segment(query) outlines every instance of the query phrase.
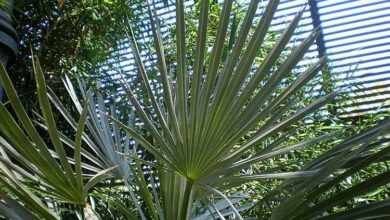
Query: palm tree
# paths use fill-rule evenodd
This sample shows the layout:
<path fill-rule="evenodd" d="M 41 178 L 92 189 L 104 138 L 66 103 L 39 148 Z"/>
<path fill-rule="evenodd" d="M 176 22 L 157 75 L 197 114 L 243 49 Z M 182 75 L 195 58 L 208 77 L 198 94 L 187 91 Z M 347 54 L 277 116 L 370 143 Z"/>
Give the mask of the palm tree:
<path fill-rule="evenodd" d="M 130 24 L 127 30 L 140 76 L 146 89 L 142 98 L 147 97 L 148 102 L 141 102 L 128 83 L 123 80 L 122 85 L 128 99 L 142 123 L 122 122 L 116 117 L 114 106 L 108 114 L 101 94 L 87 92 L 83 83 L 79 83 L 82 96 L 81 102 L 70 80 L 66 79 L 65 84 L 80 115 L 78 122 L 68 113 L 54 93 L 47 90 L 38 61 L 34 60 L 34 68 L 37 81 L 37 90 L 42 112 L 41 122 L 34 123 L 47 130 L 54 150 L 43 141 L 25 112 L 4 69 L 0 69 L 0 75 L 19 123 L 15 121 L 4 104 L 0 105 L 0 130 L 6 139 L 0 143 L 6 152 L 16 158 L 22 166 L 13 164 L 2 155 L 0 171 L 6 174 L 0 181 L 9 184 L 15 177 L 9 173 L 16 172 L 34 183 L 34 189 L 44 191 L 44 195 L 62 202 L 76 204 L 85 208 L 85 217 L 93 213 L 85 200 L 91 188 L 106 178 L 123 179 L 128 188 L 135 209 L 130 209 L 117 197 L 112 201 L 127 219 L 206 219 L 231 217 L 242 219 L 240 212 L 252 205 L 236 205 L 241 199 L 234 200 L 225 192 L 248 181 L 272 179 L 286 179 L 282 185 L 266 196 L 265 201 L 273 204 L 272 219 L 298 219 L 322 216 L 329 208 L 356 195 L 386 184 L 389 180 L 388 172 L 384 172 L 338 194 L 318 202 L 318 198 L 340 182 L 371 164 L 384 159 L 389 152 L 389 143 L 374 149 L 372 143 L 389 130 L 390 124 L 388 120 L 342 142 L 309 163 L 300 171 L 286 172 L 283 167 L 249 175 L 240 173 L 243 169 L 270 158 L 313 145 L 336 136 L 337 132 L 323 135 L 282 148 L 275 142 L 250 157 L 245 154 L 277 133 L 284 134 L 289 127 L 336 97 L 338 93 L 332 93 L 319 98 L 301 109 L 290 112 L 298 92 L 320 71 L 327 61 L 327 57 L 322 57 L 304 71 L 290 84 L 282 87 L 282 80 L 288 76 L 318 36 L 320 28 L 315 28 L 291 53 L 279 66 L 276 62 L 292 37 L 304 10 L 299 11 L 259 67 L 254 69 L 252 65 L 263 43 L 278 5 L 278 0 L 269 1 L 261 18 L 255 26 L 253 36 L 247 34 L 252 27 L 260 0 L 251 1 L 233 46 L 226 59 L 222 56 L 234 0 L 224 0 L 217 30 L 216 39 L 212 48 L 209 61 L 205 61 L 207 42 L 207 28 L 209 13 L 209 0 L 200 1 L 200 15 L 193 65 L 188 65 L 186 52 L 184 0 L 177 0 L 176 5 L 176 62 L 172 71 L 175 76 L 172 81 L 166 62 L 159 24 L 155 10 L 149 9 L 150 18 L 162 90 L 161 94 L 154 92 Z M 49 99 L 75 130 L 75 141 L 71 140 L 58 131 L 54 121 Z M 52 215 L 33 195 L 20 198 L 34 215 L 47 218 Z M 386 215 L 388 200 L 362 207 L 357 211 L 363 216 L 371 216 Z M 132 141 L 138 143 L 144 151 L 152 155 L 154 161 L 144 161 L 130 145 Z M 74 157 L 70 158 L 64 151 L 64 144 L 74 148 Z M 7 184 L 15 195 L 20 196 L 23 189 Z M 347 217 L 354 216 L 352 212 L 343 212 L 334 217 Z M 87 176 L 84 169 L 97 174 L 86 182 Z M 150 139 L 137 131 L 144 129 L 151 135 Z M 82 163 L 82 156 L 94 164 Z M 0 202 L 0 207 L 7 208 L 7 204 Z M 153 167 L 146 172 L 142 166 Z M 129 158 L 128 163 L 123 159 L 123 155 Z M 120 134 L 119 129 L 125 131 L 126 135 Z M 83 130 L 85 124 L 89 132 Z"/>

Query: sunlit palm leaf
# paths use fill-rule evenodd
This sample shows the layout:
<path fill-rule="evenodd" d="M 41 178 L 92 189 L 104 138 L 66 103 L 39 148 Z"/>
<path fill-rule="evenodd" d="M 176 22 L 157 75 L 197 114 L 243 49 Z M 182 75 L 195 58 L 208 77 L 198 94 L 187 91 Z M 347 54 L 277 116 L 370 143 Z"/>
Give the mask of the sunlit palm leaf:
<path fill-rule="evenodd" d="M 315 29 L 291 54 L 286 61 L 279 66 L 276 71 L 269 73 L 292 36 L 304 11 L 298 13 L 262 65 L 250 76 L 250 69 L 263 43 L 279 1 L 270 1 L 252 36 L 248 39 L 247 33 L 255 17 L 258 1 L 252 1 L 240 32 L 231 52 L 226 60 L 221 60 L 229 25 L 233 1 L 228 0 L 223 3 L 215 42 L 210 57 L 209 63 L 204 62 L 206 42 L 207 20 L 209 1 L 202 1 L 200 7 L 199 34 L 197 40 L 194 68 L 188 67 L 185 45 L 185 18 L 184 1 L 178 0 L 176 4 L 176 78 L 174 92 L 172 94 L 163 48 L 158 19 L 152 8 L 149 12 L 163 90 L 164 110 L 160 110 L 151 91 L 145 68 L 130 26 L 129 35 L 139 72 L 147 89 L 147 93 L 142 95 L 148 96 L 153 106 L 149 106 L 157 116 L 160 126 L 155 125 L 133 92 L 126 83 L 122 84 L 131 104 L 135 107 L 137 114 L 153 137 L 157 144 L 150 143 L 132 129 L 111 116 L 113 122 L 125 130 L 161 163 L 162 169 L 158 174 L 161 179 L 164 215 L 166 219 L 188 219 L 193 200 L 204 190 L 220 195 L 216 187 L 218 183 L 241 182 L 266 178 L 298 178 L 309 177 L 315 174 L 314 170 L 291 173 L 275 173 L 246 176 L 229 176 L 235 174 L 222 168 L 233 167 L 246 151 L 258 145 L 264 140 L 277 132 L 282 131 L 333 99 L 337 94 L 331 94 L 315 101 L 305 108 L 286 118 L 281 118 L 284 113 L 289 110 L 289 101 L 299 89 L 303 87 L 326 64 L 326 57 L 322 58 L 303 73 L 278 96 L 269 99 L 280 83 L 298 63 L 318 36 L 319 30 Z M 270 116 L 275 116 L 266 125 L 257 129 L 257 133 L 243 145 L 236 147 L 237 141 L 262 122 L 266 122 Z M 313 141 L 279 151 L 269 153 L 269 158 L 323 140 L 333 135 L 326 135 Z M 238 168 L 245 168 L 259 160 L 249 160 Z M 258 84 L 269 76 L 263 87 L 257 92 Z M 204 66 L 207 66 L 207 73 L 203 79 Z M 173 174 L 166 170 L 174 170 Z M 240 217 L 237 211 L 235 216 Z M 166 115 L 160 115 L 163 111 Z"/>

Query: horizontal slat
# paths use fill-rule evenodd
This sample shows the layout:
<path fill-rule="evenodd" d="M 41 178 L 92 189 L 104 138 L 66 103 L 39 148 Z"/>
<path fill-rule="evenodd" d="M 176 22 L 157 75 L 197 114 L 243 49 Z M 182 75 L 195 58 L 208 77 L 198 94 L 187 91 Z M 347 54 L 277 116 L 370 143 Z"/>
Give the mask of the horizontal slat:
<path fill-rule="evenodd" d="M 362 86 L 374 83 L 377 83 L 385 81 L 385 82 L 387 81 L 389 82 L 388 84 L 390 85 L 390 76 L 388 77 L 382 78 L 370 80 L 367 80 L 355 82 L 349 82 L 351 83 L 345 82 L 347 83 L 341 86 L 345 87 Z M 360 79 L 356 77 L 351 80 L 356 79 Z M 387 74 L 384 76 L 388 75 L 390 74 Z M 344 80 L 343 80 L 344 82 L 346 81 Z"/>
<path fill-rule="evenodd" d="M 388 71 L 380 71 L 372 73 L 367 73 L 363 75 L 356 76 L 352 76 L 351 79 L 359 79 L 364 80 L 364 78 L 373 77 L 377 77 L 383 75 L 387 76 L 390 72 L 390 71 L 386 70 Z"/>
<path fill-rule="evenodd" d="M 349 62 L 342 64 L 335 64 L 331 66 L 334 68 L 336 68 L 350 66 L 357 65 L 357 64 L 361 65 L 365 63 L 371 63 L 376 61 L 387 60 L 385 59 L 390 59 L 390 55 L 386 55 L 388 56 L 379 57 L 368 59 L 367 59 L 360 61 L 353 62 Z M 380 64 L 379 67 L 382 67 L 383 65 L 385 66 L 390 64 L 386 63 L 384 64 Z M 366 67 L 360 68 L 359 65 L 356 69 L 356 70 L 360 70 L 365 68 Z"/>
<path fill-rule="evenodd" d="M 353 92 L 349 91 L 355 99 L 361 99 L 370 98 L 369 102 L 361 102 L 365 105 L 385 101 L 380 95 L 386 96 L 389 95 L 389 91 L 379 91 L 372 93 L 373 90 L 384 89 L 390 83 L 386 83 L 382 85 L 374 85 L 375 83 L 390 82 L 390 71 L 385 70 L 388 63 L 379 63 L 383 60 L 390 60 L 388 44 L 390 44 L 387 32 L 389 29 L 387 25 L 389 22 L 389 13 L 385 13 L 389 8 L 377 6 L 380 4 L 386 4 L 388 0 L 372 0 L 368 1 L 360 0 L 353 1 L 347 0 L 329 1 L 331 0 L 317 0 L 319 9 L 320 19 L 322 26 L 328 54 L 335 79 L 334 83 L 340 88 L 342 87 L 352 89 Z M 292 18 L 299 10 L 305 1 L 289 0 L 282 0 L 272 24 L 272 30 L 277 31 L 283 30 Z M 114 53 L 110 60 L 105 64 L 110 65 L 119 65 L 130 75 L 134 75 L 137 71 L 134 65 L 133 56 L 128 44 L 125 39 L 119 53 Z M 173 1 L 167 1 L 170 5 L 168 9 L 160 2 L 156 5 L 157 13 L 164 18 L 162 29 L 163 36 L 168 37 L 170 33 L 166 25 L 170 26 L 175 23 Z M 292 39 L 292 42 L 298 42 L 302 41 L 312 28 L 311 16 L 309 11 L 309 7 L 307 7 L 298 29 Z M 143 36 L 142 42 L 148 46 L 152 44 L 152 37 L 147 16 L 145 16 L 145 20 L 141 21 Z M 143 50 L 142 58 L 148 68 L 154 68 L 155 56 L 147 56 L 147 50 Z M 310 60 L 300 62 L 296 70 L 303 71 Z M 315 45 L 309 49 L 307 54 L 316 56 L 317 53 Z M 356 114 L 372 111 L 372 109 L 360 109 L 351 111 Z M 264 7 L 269 1 L 261 1 L 259 11 L 263 11 Z M 349 70 L 345 68 L 358 64 L 357 68 Z M 352 104 L 348 107 L 359 107 L 359 102 Z M 346 79 L 350 72 L 356 72 L 356 74 Z M 364 86 L 371 85 L 364 88 L 351 88 L 356 86 Z M 249 1 L 244 3 L 244 8 L 248 6 Z M 186 4 L 192 4 L 193 1 L 186 1 Z M 123 61 L 119 58 L 124 58 L 129 59 Z M 171 41 L 164 41 L 165 44 Z M 358 95 L 355 93 L 365 93 Z"/>
<path fill-rule="evenodd" d="M 374 44 L 360 48 L 350 47 L 343 50 L 335 50 L 340 48 L 336 47 L 328 47 L 328 50 L 331 49 L 331 52 L 328 52 L 328 55 L 330 55 L 334 57 L 337 55 L 342 54 L 345 56 L 347 54 L 353 52 L 357 54 L 362 51 L 364 50 L 373 49 L 377 49 L 380 51 L 383 49 L 380 49 L 386 46 L 389 46 L 389 43 L 385 43 L 387 42 L 383 43 L 380 43 Z"/>
<path fill-rule="evenodd" d="M 363 57 L 371 55 L 376 55 L 380 54 L 379 55 L 383 53 L 390 52 L 390 50 L 388 49 L 384 49 L 378 48 L 378 50 L 376 51 L 374 51 L 363 53 L 352 55 L 350 55 L 346 57 L 336 58 L 332 59 L 332 62 L 340 61 L 343 60 L 347 60 L 355 58 Z M 359 52 L 358 50 L 357 52 Z M 332 55 L 334 55 L 333 53 Z M 383 59 L 385 59 L 384 57 Z"/>
<path fill-rule="evenodd" d="M 381 109 L 380 104 L 380 103 L 384 103 L 384 102 L 389 100 L 389 98 L 387 97 L 385 98 L 371 99 L 369 100 L 357 102 L 352 103 L 348 104 L 344 104 L 340 105 L 340 107 L 347 108 L 351 108 L 358 107 L 358 108 L 365 105 L 371 105 L 376 104 L 379 106 L 376 108 Z"/>
<path fill-rule="evenodd" d="M 344 12 L 348 10 L 349 11 L 355 9 L 359 9 L 377 5 L 381 3 L 385 3 L 387 0 L 386 1 L 382 1 L 376 2 L 371 0 L 369 1 L 365 0 L 367 1 L 360 1 L 361 3 L 357 5 L 352 4 L 354 3 L 353 1 L 345 2 L 337 5 L 340 7 L 334 7 L 330 10 L 321 10 L 325 8 L 323 7 L 320 8 L 320 14 L 323 16 L 326 15 L 334 14 L 340 12 Z M 358 11 L 356 14 L 360 14 Z M 342 5 L 344 6 L 339 6 Z M 328 7 L 329 9 L 329 6 Z"/>
<path fill-rule="evenodd" d="M 381 36 L 377 37 L 373 37 L 369 39 L 364 39 L 360 40 L 352 41 L 342 43 L 334 44 L 326 47 L 329 48 L 339 47 L 355 45 L 361 43 L 365 43 L 372 42 L 370 43 L 377 41 L 385 40 L 390 42 L 390 39 L 388 37 L 384 36 Z M 328 45 L 327 43 L 326 45 Z M 364 48 L 363 46 L 362 48 Z M 355 48 L 356 50 L 356 47 Z"/>
<path fill-rule="evenodd" d="M 359 70 L 370 70 L 379 68 L 383 67 L 387 67 L 390 65 L 388 64 L 378 64 L 376 65 L 371 66 L 367 67 L 357 69 Z M 346 73 L 355 72 L 357 71 L 356 69 L 342 70 L 344 71 L 338 70 L 335 67 L 333 71 L 340 71 L 337 73 L 341 74 L 342 73 Z M 379 75 L 376 73 L 370 73 L 373 75 Z M 364 74 L 367 75 L 369 74 Z"/>
<path fill-rule="evenodd" d="M 357 14 L 348 14 L 344 15 L 332 18 L 327 18 L 320 20 L 323 22 L 335 21 L 336 20 L 343 19 L 355 16 L 357 16 Z M 384 9 L 380 9 L 380 8 L 378 9 L 373 9 L 365 11 L 365 14 L 370 13 L 378 12 Z"/>
<path fill-rule="evenodd" d="M 326 38 L 327 42 L 331 42 L 341 40 L 348 39 L 348 40 L 355 37 L 359 37 L 363 40 L 350 40 L 353 41 L 355 43 L 360 42 L 365 40 L 366 41 L 376 39 L 378 39 L 378 37 L 373 37 L 377 35 L 373 35 L 374 36 L 370 39 L 364 38 L 361 37 L 363 36 L 367 34 L 368 34 L 372 35 L 373 34 L 377 34 L 383 32 L 383 37 L 388 36 L 388 33 L 385 33 L 385 31 L 389 31 L 388 27 L 383 27 L 383 28 L 376 30 L 372 31 L 368 31 L 368 30 L 365 32 L 348 35 L 342 36 L 341 37 L 329 38 L 325 37 L 325 40 Z M 380 37 L 379 38 L 380 40 Z"/>
<path fill-rule="evenodd" d="M 341 116 L 350 115 L 352 116 L 354 114 L 362 114 L 373 113 L 388 112 L 390 109 L 390 105 L 385 105 L 380 108 L 377 107 L 363 108 L 352 110 L 350 110 L 346 112 L 340 113 Z"/>
<path fill-rule="evenodd" d="M 336 35 L 340 33 L 344 33 L 348 35 L 349 34 L 345 32 L 360 30 L 364 30 L 361 32 L 366 33 L 364 29 L 369 29 L 367 28 L 374 29 L 374 28 L 378 29 L 374 31 L 379 31 L 383 30 L 384 31 L 389 30 L 389 27 L 377 27 L 383 25 L 388 25 L 389 23 L 389 21 L 383 21 L 381 22 L 377 22 L 373 24 L 370 24 L 358 26 L 354 27 L 346 26 L 346 28 L 336 31 L 328 31 L 330 32 L 326 33 L 328 37 L 329 36 Z M 369 33 L 372 33 L 372 31 L 369 31 Z M 361 33 L 357 34 L 359 35 L 363 34 Z M 325 28 L 324 30 L 326 30 Z M 331 39 L 330 37 L 329 39 Z"/>
<path fill-rule="evenodd" d="M 341 0 L 337 1 L 321 0 L 317 0 L 318 4 L 320 8 L 324 8 L 336 6 L 348 3 L 352 0 Z"/>
<path fill-rule="evenodd" d="M 369 22 L 376 22 L 376 20 L 380 20 L 379 21 L 383 20 L 390 19 L 390 15 L 386 16 L 386 15 L 384 16 L 382 14 L 376 15 L 370 17 L 370 21 L 366 18 L 359 18 L 351 20 L 343 20 L 340 22 L 332 22 L 331 24 L 327 23 L 322 23 L 322 27 L 323 27 L 328 30 L 334 28 L 349 25 L 359 25 L 360 22 L 366 23 Z"/>
<path fill-rule="evenodd" d="M 377 102 L 379 101 L 377 100 L 385 101 L 390 100 L 390 91 L 388 90 L 386 91 L 381 91 L 373 93 L 369 93 L 360 95 L 353 96 L 355 95 L 351 95 L 351 98 L 358 99 L 366 99 L 370 98 L 372 101 Z M 366 103 L 357 101 L 357 103 L 361 103 L 364 104 Z M 382 97 L 384 98 L 379 98 Z M 388 84 L 387 86 L 389 86 Z"/>

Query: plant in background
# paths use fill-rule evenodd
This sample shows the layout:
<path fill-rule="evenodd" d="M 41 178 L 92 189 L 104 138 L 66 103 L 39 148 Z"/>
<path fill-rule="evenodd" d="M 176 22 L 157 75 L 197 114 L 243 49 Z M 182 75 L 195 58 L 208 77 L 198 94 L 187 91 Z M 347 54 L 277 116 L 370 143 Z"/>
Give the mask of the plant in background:
<path fill-rule="evenodd" d="M 57 94 L 66 93 L 62 84 L 61 77 L 65 74 L 81 77 L 93 77 L 105 80 L 105 75 L 98 71 L 104 65 L 111 67 L 112 58 L 117 49 L 121 47 L 120 43 L 125 37 L 123 30 L 123 22 L 128 16 L 135 20 L 140 20 L 143 15 L 140 11 L 145 2 L 140 0 L 104 0 L 92 1 L 40 0 L 20 0 L 15 2 L 13 17 L 14 25 L 19 36 L 17 59 L 10 66 L 8 72 L 28 112 L 38 109 L 34 95 L 35 84 L 30 63 L 31 59 L 31 50 L 40 58 L 40 62 L 45 75 L 45 80 Z M 60 96 L 61 101 L 66 102 L 67 100 Z"/>
<path fill-rule="evenodd" d="M 113 180 L 124 182 L 132 200 L 130 208 L 117 194 L 102 199 L 117 207 L 125 218 L 132 219 L 195 219 L 228 218 L 243 219 L 241 213 L 251 207 L 253 203 L 241 204 L 247 196 L 238 194 L 227 195 L 228 190 L 250 181 L 262 181 L 272 179 L 283 179 L 284 183 L 264 197 L 263 201 L 271 210 L 273 219 L 307 219 L 326 216 L 328 210 L 355 196 L 389 184 L 389 171 L 385 171 L 337 194 L 328 191 L 347 178 L 374 164 L 386 159 L 390 148 L 388 142 L 378 145 L 372 145 L 382 136 L 388 133 L 390 126 L 389 120 L 341 142 L 336 138 L 339 132 L 332 132 L 298 142 L 292 145 L 283 145 L 285 139 L 274 141 L 270 137 L 290 135 L 291 127 L 333 99 L 338 93 L 328 94 L 304 106 L 295 105 L 297 96 L 304 87 L 326 63 L 326 57 L 322 57 L 289 83 L 282 82 L 291 72 L 320 33 L 318 27 L 300 43 L 282 63 L 278 61 L 299 23 L 303 10 L 298 13 L 259 66 L 253 65 L 260 51 L 279 1 L 269 1 L 261 18 L 249 36 L 260 0 L 252 0 L 227 56 L 223 56 L 232 12 L 233 0 L 224 1 L 220 16 L 214 43 L 210 52 L 206 51 L 209 10 L 209 0 L 201 1 L 194 60 L 189 63 L 186 49 L 184 1 L 176 1 L 176 59 L 170 75 L 165 58 L 159 24 L 155 11 L 149 10 L 161 86 L 161 95 L 153 89 L 131 27 L 127 29 L 137 66 L 145 88 L 143 97 L 136 96 L 126 81 L 122 80 L 122 86 L 137 116 L 136 121 L 119 121 L 114 107 L 108 112 L 102 96 L 98 93 L 94 96 L 80 83 L 82 102 L 78 98 L 69 79 L 64 82 L 80 115 L 78 124 L 64 108 L 53 92 L 48 93 L 51 101 L 76 131 L 74 142 L 60 133 L 55 126 L 42 72 L 36 61 L 34 67 L 43 117 L 37 124 L 48 131 L 54 151 L 45 144 L 24 111 L 5 71 L 0 71 L 11 104 L 22 127 L 14 121 L 4 103 L 0 105 L 0 130 L 7 140 L 0 142 L 5 151 L 23 165 L 17 165 L 8 160 L 2 151 L 1 170 L 6 176 L 0 179 L 6 185 L 10 195 L 15 195 L 32 212 L 42 217 L 54 215 L 34 195 L 20 196 L 25 188 L 9 185 L 16 178 L 23 187 L 32 182 L 32 188 L 52 198 L 65 203 L 73 203 L 87 208 L 86 197 L 91 186 L 103 179 L 109 171 L 113 176 Z M 288 170 L 289 166 L 267 167 L 263 171 L 247 174 L 242 172 L 246 167 L 320 143 L 330 139 L 337 141 L 329 150 L 308 162 L 299 170 Z M 337 218 L 357 217 L 355 213 L 367 217 L 388 217 L 388 199 L 330 216 Z M 2 196 L 0 207 L 8 217 L 9 204 L 19 205 L 9 196 Z M 104 168 L 103 173 L 85 183 L 82 178 L 91 172 L 95 173 Z M 74 159 L 70 159 L 64 152 L 63 143 L 74 148 Z M 140 158 L 140 151 L 151 154 L 153 159 L 149 161 Z M 84 214 L 99 218 L 89 208 Z M 82 163 L 81 154 L 93 164 Z M 247 153 L 261 146 L 261 150 L 254 154 Z M 139 149 L 129 146 L 136 143 L 140 145 Z M 10 171 L 18 173 L 22 177 L 15 177 Z M 128 163 L 123 159 L 123 155 L 129 158 Z M 147 135 L 138 131 L 147 130 Z M 88 129 L 84 133 L 84 123 Z"/>

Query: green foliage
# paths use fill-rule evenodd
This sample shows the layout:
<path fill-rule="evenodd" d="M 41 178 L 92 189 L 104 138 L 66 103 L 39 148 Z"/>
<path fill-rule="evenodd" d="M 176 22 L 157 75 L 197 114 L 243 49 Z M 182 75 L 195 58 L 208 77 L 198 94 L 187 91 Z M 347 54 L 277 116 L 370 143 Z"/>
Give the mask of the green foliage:
<path fill-rule="evenodd" d="M 65 73 L 81 77 L 105 78 L 99 71 L 99 66 L 104 65 L 118 47 L 119 42 L 124 38 L 123 26 L 128 16 L 137 19 L 138 15 L 134 14 L 132 8 L 139 8 L 143 1 L 137 0 L 99 0 L 95 1 L 59 0 L 23 0 L 15 1 L 14 24 L 20 39 L 17 59 L 8 71 L 17 90 L 21 95 L 22 102 L 29 109 L 37 109 L 36 102 L 33 93 L 35 86 L 31 66 L 31 52 L 33 51 L 40 59 L 47 83 L 59 94 L 64 93 L 61 78 Z"/>
<path fill-rule="evenodd" d="M 76 117 L 66 108 L 53 90 L 47 88 L 39 62 L 35 61 L 33 67 L 37 83 L 37 93 L 42 116 L 37 112 L 38 121 L 31 121 L 23 108 L 5 71 L 1 69 L 0 74 L 17 121 L 14 120 L 6 104 L 1 104 L 0 130 L 3 135 L 0 169 L 0 181 L 8 189 L 0 191 L 0 209 L 4 215 L 12 217 L 8 207 L 24 204 L 27 209 L 21 208 L 20 217 L 30 212 L 40 217 L 55 218 L 59 209 L 48 209 L 51 202 L 63 208 L 68 207 L 81 219 L 116 218 L 120 215 L 127 219 L 195 219 L 228 218 L 241 219 L 245 216 L 276 219 L 348 218 L 352 216 L 375 217 L 388 215 L 388 202 L 386 187 L 390 180 L 388 168 L 389 142 L 384 139 L 390 128 L 390 120 L 385 120 L 377 125 L 358 129 L 334 125 L 324 107 L 337 97 L 336 93 L 306 98 L 313 78 L 326 65 L 327 57 L 321 57 L 301 73 L 295 73 L 294 68 L 318 36 L 318 28 L 292 49 L 287 47 L 304 11 L 298 13 L 284 32 L 276 37 L 275 44 L 267 45 L 267 33 L 279 1 L 270 1 L 259 21 L 255 15 L 259 0 L 252 0 L 244 15 L 230 0 L 223 1 L 222 9 L 206 0 L 198 3 L 200 21 L 188 25 L 183 1 L 176 1 L 176 22 L 174 50 L 176 55 L 167 60 L 158 20 L 153 9 L 149 9 L 158 73 L 160 90 L 154 90 L 154 84 L 142 58 L 132 25 L 126 26 L 139 75 L 139 81 L 129 83 L 123 78 L 120 82 L 134 115 L 125 120 L 117 114 L 121 107 L 106 105 L 98 83 L 89 89 L 82 80 L 78 80 L 79 92 L 67 76 L 63 81 L 76 110 Z M 73 139 L 60 132 L 54 121 L 52 104 L 72 128 Z M 370 195 L 378 195 L 378 201 L 367 205 L 343 205 L 354 199 Z M 72 157 L 65 152 L 64 146 L 71 147 Z M 240 27 L 235 27 L 234 19 L 242 20 Z M 257 205 L 251 201 L 251 196 L 257 196 Z M 96 212 L 100 209 L 106 209 L 100 217 Z M 238 188 L 242 187 L 254 187 L 254 191 Z M 260 208 L 260 212 L 252 212 L 251 207 Z M 194 31 L 186 32 L 196 27 L 196 35 L 191 36 Z M 8 155 L 20 163 L 12 163 Z M 47 133 L 44 141 L 40 132 Z M 19 183 L 13 186 L 11 181 Z"/>
<path fill-rule="evenodd" d="M 137 1 L 132 2 L 120 0 L 104 1 L 61 1 L 18 1 L 15 6 L 19 13 L 15 15 L 16 17 L 18 32 L 21 36 L 21 53 L 25 55 L 30 53 L 30 45 L 35 52 L 44 59 L 40 61 L 45 64 L 45 70 L 53 74 L 57 74 L 67 70 L 74 66 L 78 59 L 80 61 L 88 62 L 92 67 L 107 59 L 107 55 L 114 49 L 117 42 L 123 35 L 122 29 L 124 20 L 129 12 L 129 7 L 133 4 L 137 4 Z M 23 58 L 29 56 L 20 56 Z"/>

